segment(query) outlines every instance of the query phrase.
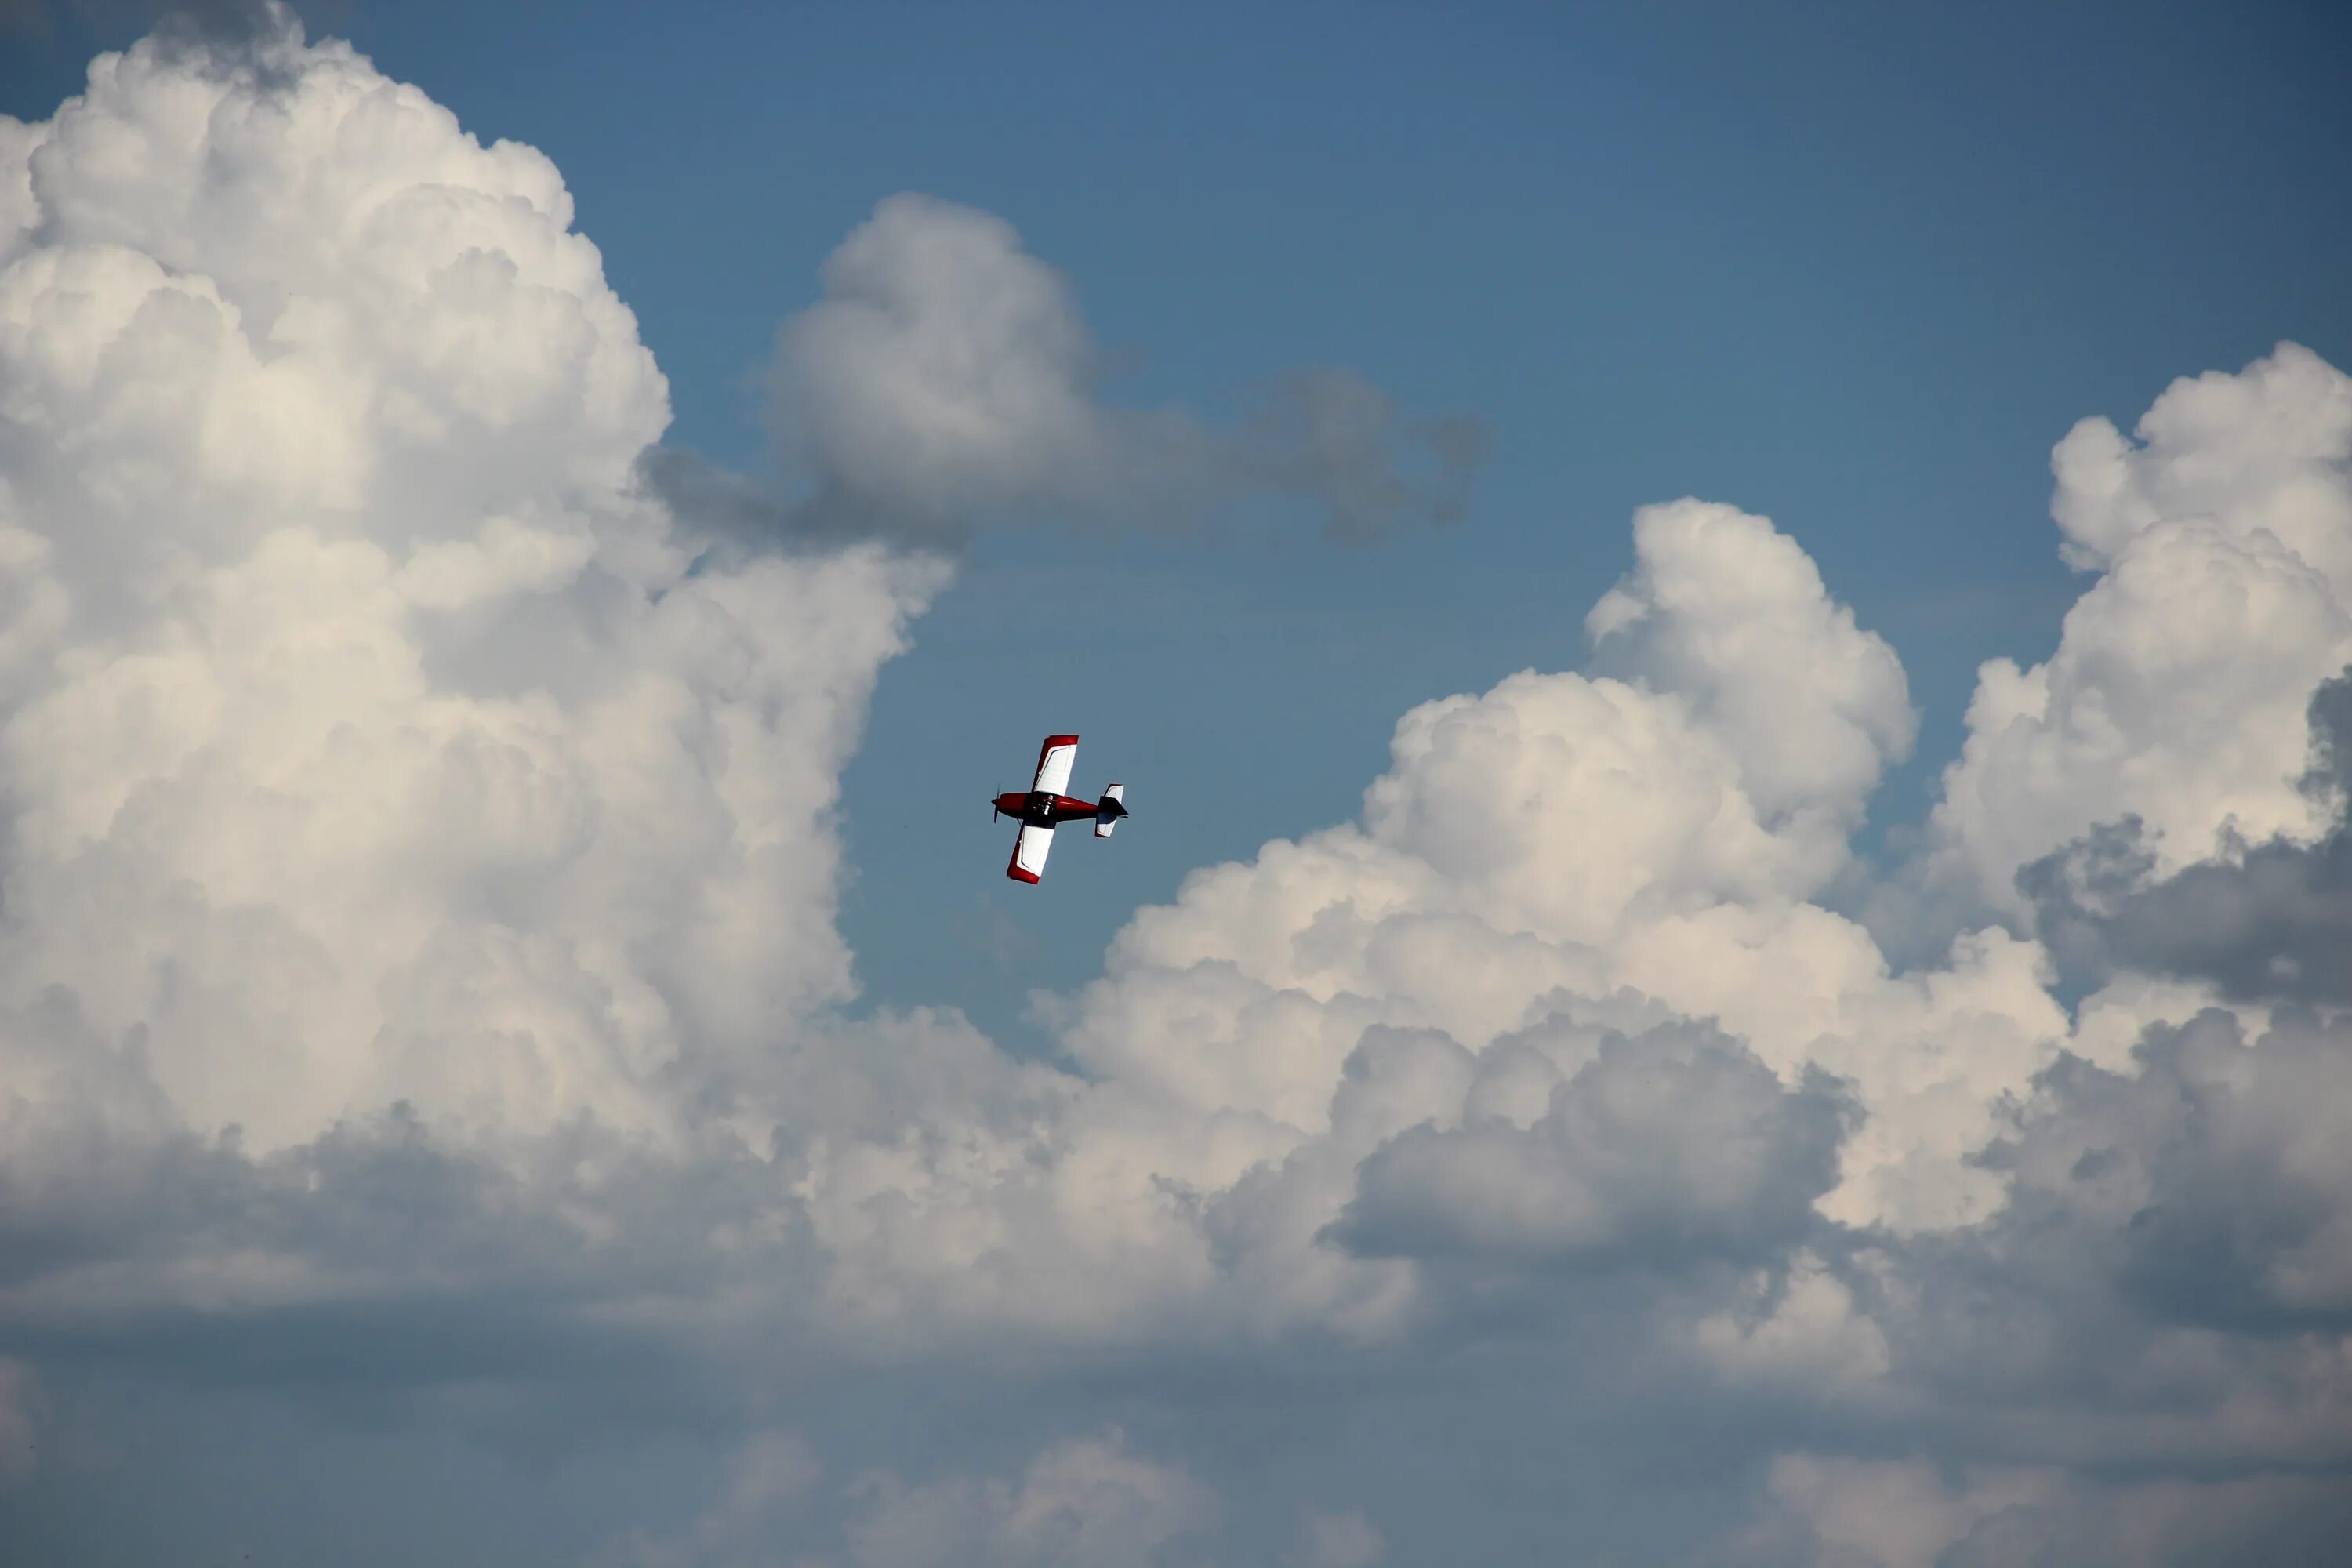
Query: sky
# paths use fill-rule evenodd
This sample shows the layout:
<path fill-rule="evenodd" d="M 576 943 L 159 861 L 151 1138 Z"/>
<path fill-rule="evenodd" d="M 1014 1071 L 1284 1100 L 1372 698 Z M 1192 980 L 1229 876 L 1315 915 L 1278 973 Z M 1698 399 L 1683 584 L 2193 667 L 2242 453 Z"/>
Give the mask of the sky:
<path fill-rule="evenodd" d="M 2352 1521 L 2352 342 L 2350 27 L 2325 5 L 830 6 L 0 6 L 0 1531 L 40 1562 L 927 1564 L 2319 1563 Z M 1042 887 L 1008 882 L 982 798 L 1024 784 L 1040 736 L 1078 732 L 1076 794 L 1124 780 L 1134 816 L 1108 844 L 1066 832 Z"/>

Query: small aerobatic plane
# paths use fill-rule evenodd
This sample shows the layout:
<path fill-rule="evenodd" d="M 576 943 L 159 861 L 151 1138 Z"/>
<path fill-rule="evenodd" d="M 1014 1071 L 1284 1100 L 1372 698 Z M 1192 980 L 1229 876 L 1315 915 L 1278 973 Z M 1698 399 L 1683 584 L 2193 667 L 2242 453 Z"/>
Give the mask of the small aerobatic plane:
<path fill-rule="evenodd" d="M 1079 736 L 1052 735 L 1044 741 L 1033 784 L 1027 792 L 1009 792 L 992 798 L 992 816 L 1013 816 L 1021 824 L 1006 876 L 1029 884 L 1039 883 L 1052 844 L 1056 825 L 1092 818 L 1096 837 L 1110 837 L 1117 821 L 1129 815 L 1123 803 L 1124 784 L 1111 784 L 1097 802 L 1090 802 L 1061 793 L 1068 785 Z"/>

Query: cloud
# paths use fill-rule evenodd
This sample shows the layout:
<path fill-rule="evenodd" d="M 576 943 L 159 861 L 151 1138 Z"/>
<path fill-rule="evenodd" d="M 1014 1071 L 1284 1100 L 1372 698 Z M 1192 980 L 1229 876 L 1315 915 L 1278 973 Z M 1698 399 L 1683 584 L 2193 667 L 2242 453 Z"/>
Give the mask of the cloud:
<path fill-rule="evenodd" d="M 1916 1461 L 1856 1461 L 1791 1453 L 1774 1461 L 1769 1483 L 1775 1518 L 1748 1539 L 1740 1556 L 1754 1560 L 1807 1561 L 1862 1568 L 1937 1568 L 1948 1550 L 1982 1521 L 2037 1504 L 2046 1494 L 2046 1478 L 2011 1472 L 1969 1478 L 1954 1487 L 1933 1466 Z"/>
<path fill-rule="evenodd" d="M 1122 408 L 1097 396 L 1106 363 L 1066 279 L 1025 250 L 1014 228 L 997 216 L 911 193 L 887 198 L 824 262 L 823 299 L 782 326 L 769 379 L 780 468 L 801 499 L 769 502 L 675 450 L 654 453 L 646 472 L 660 494 L 715 500 L 736 523 L 794 536 L 952 540 L 975 524 L 1038 521 L 1179 524 L 1257 494 L 1291 498 L 1320 508 L 1329 536 L 1368 541 L 1409 526 L 1458 521 L 1486 440 L 1475 419 L 1412 419 L 1381 389 L 1344 369 L 1297 371 L 1276 378 L 1259 412 L 1234 431 L 1220 431 L 1179 410 Z"/>
<path fill-rule="evenodd" d="M 0 1357 L 0 1489 L 21 1484 L 32 1475 L 38 1459 L 38 1427 L 33 1406 L 38 1389 L 29 1366 L 13 1358 Z"/>
<path fill-rule="evenodd" d="M 761 1561 L 775 1531 L 803 1508 L 822 1475 L 821 1465 L 807 1443 L 793 1432 L 769 1430 L 751 1434 L 727 1460 L 722 1489 L 677 1537 L 656 1540 L 641 1535 L 607 1548 L 598 1555 L 613 1568 L 702 1568 Z"/>
<path fill-rule="evenodd" d="M 2352 1173 L 2333 1152 L 2352 1129 L 2344 1110 L 2352 1068 L 2352 1025 L 2286 1016 L 2252 1039 L 2236 1016 L 2217 1008 L 2180 1026 L 2149 1030 L 2127 1075 L 2070 1061 L 2052 1069 L 2022 1109 L 2017 1131 L 1993 1152 L 2017 1172 L 2011 1223 L 2038 1227 L 2037 1247 L 2072 1229 L 2078 1246 L 2105 1251 L 2112 1269 L 2105 1280 L 2153 1321 L 2260 1332 L 2308 1325 L 2341 1332 L 2352 1325 Z"/>
<path fill-rule="evenodd" d="M 886 1474 L 863 1482 L 864 1504 L 846 1528 L 848 1561 L 860 1568 L 1145 1568 L 1171 1562 L 1218 1519 L 1217 1500 L 1183 1469 L 1132 1455 L 1116 1431 L 1105 1436 L 1061 1443 L 1034 1456 L 1017 1482 L 958 1476 L 911 1486 Z"/>
<path fill-rule="evenodd" d="M 173 27 L 184 26 L 202 34 L 212 31 L 230 42 L 263 31 L 272 31 L 273 7 L 268 0 L 205 0 L 195 5 L 173 5 L 163 0 L 150 5 L 129 0 L 108 5 L 104 0 L 62 0 L 57 9 L 89 16 L 110 12 L 114 19 L 142 21 L 152 26 L 170 20 Z M 47 0 L 0 0 L 0 32 L 19 30 L 44 36 L 54 29 L 56 18 Z"/>
<path fill-rule="evenodd" d="M 2043 1470 L 1991 1467 L 1950 1473 L 1920 1460 L 1852 1461 L 1794 1453 L 1775 1463 L 1771 1474 L 1772 1505 L 1744 1542 L 1723 1560 L 1741 1563 L 1818 1563 L 1842 1568 L 1990 1568 L 1996 1564 L 2053 1568 L 2092 1561 L 2182 1567 L 2235 1563 L 2252 1552 L 2266 1561 L 2324 1563 L 2352 1513 L 2326 1480 L 2299 1477 L 2147 1482 L 2086 1482 Z"/>
<path fill-rule="evenodd" d="M 2336 1229 L 2352 1199 L 2316 1152 L 2332 1144 L 2329 1028 L 2197 1014 L 2222 996 L 2192 965 L 2118 976 L 2071 1010 L 2057 1005 L 2048 954 L 1996 927 L 1951 933 L 1937 963 L 1895 973 L 1865 931 L 1822 906 L 1869 788 L 1913 732 L 1898 665 L 1826 595 L 1801 552 L 1761 520 L 1687 501 L 1636 519 L 1636 568 L 1588 619 L 1595 653 L 1584 675 L 1528 675 L 1408 714 L 1361 822 L 1194 874 L 1171 908 L 1139 913 L 1071 1018 L 1070 1048 L 1095 1073 L 1218 1116 L 1244 1110 L 1286 1129 L 1277 1159 L 1203 1202 L 1236 1279 L 1367 1334 L 1445 1336 L 1509 1300 L 1509 1321 L 1580 1326 L 1644 1369 L 1644 1399 L 1688 1374 L 1720 1381 L 1685 1419 L 1727 1399 L 1791 1399 L 1819 1419 L 1856 1424 L 1852 1475 L 1888 1478 L 1887 1535 L 1853 1511 L 1769 1560 L 1929 1562 L 1990 1519 L 2120 1545 L 2120 1560 L 2153 1560 L 2159 1545 L 2116 1522 L 2162 1491 L 2123 1505 L 2073 1467 L 2117 1462 L 2342 1467 L 2351 1440 L 2332 1289 Z M 2283 1477 L 2247 1490 L 2236 1530 L 2311 1542 L 2318 1495 Z M 1904 1488 L 1946 1484 L 1892 1458 L 1907 1443 L 2022 1483 L 1971 1482 L 1931 1509 L 1903 1506 Z M 1386 1280 L 1296 1250 L 1307 1238 L 1409 1270 Z M 2228 1408 L 2231 1436 L 2156 1412 L 2154 1388 L 2213 1418 Z M 1597 1325 L 1643 1319 L 1681 1328 L 1634 1351 Z M 2247 679 L 2219 635 L 2205 654 L 2224 687 Z M 2186 1371 L 2200 1335 L 2231 1341 L 2209 1373 Z M 1738 1043 L 1706 1046 L 1673 1018 L 1711 1018 Z M 2276 786 L 2300 801 L 2301 721 Z M 2208 439 L 2258 446 L 2262 434 L 2224 423 Z M 1465 1259 L 1480 1265 L 1475 1291 L 1448 1287 Z"/>
<path fill-rule="evenodd" d="M 1391 771 L 1367 790 L 1364 823 L 1266 847 L 1254 863 L 1196 872 L 1171 909 L 1143 911 L 1114 944 L 1106 978 L 1083 994 L 1068 1043 L 1089 1068 L 1207 1107 L 1244 1108 L 1316 1132 L 1351 1047 L 1370 1024 L 1441 1029 L 1472 1053 L 1542 1026 L 1635 1029 L 1678 1016 L 1717 1019 L 1792 1087 L 1812 1065 L 1855 1084 L 1870 1124 L 1844 1151 L 1843 1215 L 1953 1215 L 1992 1201 L 1993 1186 L 1962 1157 L 1991 1131 L 1989 1106 L 2045 1060 L 2068 1026 L 2036 978 L 2037 953 L 1994 932 L 1968 936 L 1941 972 L 1896 978 L 1862 928 L 1809 901 L 1849 865 L 1846 837 L 1880 768 L 1908 747 L 1913 723 L 1900 670 L 1885 645 L 1827 597 L 1811 563 L 1765 520 L 1694 501 L 1645 510 L 1635 524 L 1636 568 L 1589 622 L 1608 675 L 1519 673 L 1483 695 L 1427 703 L 1399 722 Z M 1937 1043 L 1920 1058 L 1887 1050 L 1889 1037 Z"/>
<path fill-rule="evenodd" d="M 342 46 L 277 43 L 289 81 L 268 97 L 150 47 L 100 61 L 89 93 L 34 132 L 26 155 L 34 215 L 0 249 L 8 595 L 30 612 L 12 634 L 0 764 L 12 805 L 0 987 L 14 1006 L 65 986 L 97 1036 L 137 1038 L 147 1072 L 201 1131 L 235 1123 L 265 1149 L 311 1137 L 347 1113 L 400 1098 L 437 1117 L 542 1127 L 583 1110 L 649 1130 L 664 1121 L 656 1079 L 751 1042 L 744 1031 L 847 992 L 847 955 L 832 931 L 832 804 L 875 671 L 941 577 L 937 566 L 868 551 L 695 574 L 667 519 L 627 493 L 631 461 L 667 421 L 666 390 L 545 158 L 509 142 L 484 149 L 419 93 L 393 86 Z"/>
<path fill-rule="evenodd" d="M 2045 667 L 1990 667 L 1930 837 L 1932 956 L 1906 968 L 1832 900 L 1869 879 L 1849 839 L 1916 730 L 1901 664 L 1773 521 L 1692 499 L 1638 512 L 1628 574 L 1589 616 L 1582 668 L 1524 671 L 1403 714 L 1358 818 L 1197 873 L 1118 933 L 1096 982 L 1040 1005 L 1060 1055 L 1017 1061 L 950 1009 L 861 1009 L 835 921 L 838 782 L 874 683 L 949 568 L 889 542 L 1002 514 L 1121 517 L 1285 487 L 1374 523 L 1434 512 L 1379 478 L 1412 423 L 1349 383 L 1311 384 L 1264 435 L 1108 406 L 1070 291 L 993 218 L 922 200 L 887 202 L 828 267 L 827 298 L 786 330 L 780 407 L 809 492 L 858 526 L 776 541 L 644 483 L 667 394 L 545 157 L 476 139 L 344 47 L 277 35 L 268 84 L 151 45 L 96 61 L 87 95 L 0 133 L 0 1434 L 38 1416 L 42 1458 L 0 1494 L 0 1532 L 47 1544 L 218 1540 L 206 1465 L 299 1476 L 320 1506 L 257 1522 L 291 1559 L 385 1557 L 379 1510 L 604 1563 L 1108 1563 L 1517 1560 L 1530 1542 L 1631 1558 L 1802 1562 L 2324 1560 L 2352 1455 L 2345 1026 L 2318 990 L 2235 979 L 2266 944 L 2322 943 L 2336 818 L 2304 780 L 2315 732 L 2340 767 L 2342 376 L 2300 350 L 2168 391 L 2132 443 L 2092 425 L 2061 445 L 2057 515 L 2093 580 Z M 2148 837 L 2073 887 L 2115 975 L 2070 1005 L 2011 897 L 2014 874 L 2132 812 Z"/>
<path fill-rule="evenodd" d="M 1923 1241 L 1881 1255 L 1864 1276 L 1916 1299 L 1875 1309 L 1892 1354 L 1876 1383 L 1930 1394 L 1939 1458 L 1786 1451 L 1773 1461 L 1757 1514 L 1710 1561 L 1881 1564 L 2103 1562 L 2174 1564 L 2228 1563 L 2255 1551 L 2282 1561 L 2324 1563 L 2347 1519 L 2343 1471 L 2352 1458 L 2352 1388 L 2344 1372 L 2352 1177 L 2329 1152 L 2340 1140 L 2347 1037 L 2342 1024 L 2284 1023 L 2253 1037 L 2218 1008 L 2181 1026 L 2151 1029 L 2125 1072 L 2065 1058 L 2040 1076 L 1988 1157 L 2012 1175 L 2005 1209 L 1981 1230 Z"/>
<path fill-rule="evenodd" d="M 1261 410 L 1244 429 L 1239 452 L 1227 458 L 1237 480 L 1311 500 L 1326 510 L 1325 532 L 1334 539 L 1359 542 L 1374 540 L 1412 526 L 1454 524 L 1466 514 L 1470 486 L 1490 447 L 1490 434 L 1475 416 L 1410 417 L 1379 387 L 1349 371 L 1328 368 L 1289 372 L 1276 380 Z"/>
<path fill-rule="evenodd" d="M 1365 1256 L 1502 1255 L 1534 1259 L 1677 1262 L 1695 1255 L 1776 1255 L 1807 1229 L 1811 1203 L 1834 1182 L 1842 1110 L 1832 1085 L 1815 1080 L 1785 1094 L 1770 1071 L 1735 1043 L 1670 1026 L 1633 1038 L 1604 1037 L 1594 1059 L 1552 1087 L 1543 1116 L 1526 1128 L 1499 1114 L 1448 1129 L 1423 1121 L 1381 1145 L 1357 1170 L 1358 1192 L 1332 1229 L 1335 1240 Z"/>
<path fill-rule="evenodd" d="M 1842 837 L 1852 830 L 1885 765 L 1908 758 L 1917 726 L 1900 662 L 1883 638 L 1857 627 L 1853 612 L 1830 597 L 1812 563 L 1794 541 L 1729 507 L 1686 501 L 1642 509 L 1633 521 L 1637 568 L 1592 608 L 1586 624 L 1595 649 L 1594 668 L 1685 695 L 1703 723 L 1730 739 L 1742 762 L 1742 787 L 1769 820 L 1822 811 Z"/>
<path fill-rule="evenodd" d="M 1310 1513 L 1302 1524 L 1299 1544 L 1288 1561 L 1306 1568 L 1368 1568 L 1386 1557 L 1385 1542 L 1378 1531 L 1359 1513 L 1328 1514 Z"/>
<path fill-rule="evenodd" d="M 2315 763 L 2303 781 L 2307 794 L 2334 805 L 2337 819 L 2311 843 L 2278 836 L 2256 846 L 2224 842 L 2225 858 L 2199 862 L 2161 879 L 2137 818 L 2103 826 L 2020 871 L 2019 879 L 2055 951 L 2092 971 L 2129 970 L 2209 982 L 2235 1001 L 2352 1004 L 2352 671 L 2322 684 L 2309 704 Z"/>
<path fill-rule="evenodd" d="M 2135 443 L 2104 419 L 2085 419 L 2056 447 L 2054 503 L 2069 563 L 2099 575 L 2068 615 L 2058 649 L 2047 662 L 2025 669 L 2004 658 L 1985 665 L 1968 717 L 1969 736 L 1933 816 L 1936 873 L 2015 915 L 2025 913 L 2012 883 L 2016 871 L 2100 823 L 2137 816 L 2160 872 L 2208 858 L 2227 829 L 2246 839 L 2313 837 L 2326 808 L 2296 787 L 2308 746 L 2305 706 L 2316 685 L 2352 658 L 2352 381 L 2307 350 L 2288 343 L 2243 371 L 2175 382 L 2138 424 Z"/>

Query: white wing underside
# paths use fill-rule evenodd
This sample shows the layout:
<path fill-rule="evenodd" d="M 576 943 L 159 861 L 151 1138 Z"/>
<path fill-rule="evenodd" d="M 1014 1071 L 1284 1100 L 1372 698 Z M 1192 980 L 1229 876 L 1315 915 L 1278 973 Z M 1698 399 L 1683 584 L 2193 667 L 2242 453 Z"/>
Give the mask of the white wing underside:
<path fill-rule="evenodd" d="M 1019 830 L 1013 859 L 1014 870 L 1027 874 L 1032 880 L 1041 876 L 1045 866 L 1054 838 L 1054 828 L 1024 824 Z"/>
<path fill-rule="evenodd" d="M 1045 792 L 1058 795 L 1066 792 L 1072 773 L 1076 748 L 1075 743 L 1046 747 L 1044 751 L 1033 787 L 1033 792 Z M 1041 849 L 1039 856 L 1042 864 L 1044 853 Z"/>

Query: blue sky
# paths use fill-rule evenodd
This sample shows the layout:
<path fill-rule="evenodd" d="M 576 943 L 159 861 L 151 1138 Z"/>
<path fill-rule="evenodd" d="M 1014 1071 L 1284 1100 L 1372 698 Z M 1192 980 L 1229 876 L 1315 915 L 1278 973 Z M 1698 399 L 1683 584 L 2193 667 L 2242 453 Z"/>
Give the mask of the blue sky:
<path fill-rule="evenodd" d="M 1044 533 L 990 536 L 882 680 L 866 743 L 845 780 L 852 864 L 844 927 L 877 1000 L 962 1005 L 1001 1037 L 1020 1037 L 1026 991 L 1080 983 L 1127 910 L 1168 897 L 1189 868 L 1349 817 L 1407 706 L 1580 658 L 1582 612 L 1626 568 L 1632 510 L 1689 494 L 1769 515 L 1813 553 L 1832 590 L 1897 646 L 1925 719 L 1917 756 L 1874 807 L 1879 828 L 1920 818 L 1983 658 L 2044 656 L 2073 593 L 2048 522 L 2048 448 L 2086 414 L 2126 420 L 2178 374 L 2242 364 L 2290 338 L 2341 363 L 2352 351 L 2341 261 L 2351 242 L 2352 135 L 2340 73 L 2352 31 L 2322 5 L 2069 4 L 1969 10 L 1857 4 L 1415 7 L 1391 5 L 672 6 L 656 26 L 631 6 L 408 3 L 330 16 L 394 77 L 423 83 L 479 137 L 524 140 L 552 155 L 671 384 L 674 442 L 753 474 L 768 465 L 759 380 L 780 321 L 812 300 L 820 260 L 886 195 L 918 190 L 997 212 L 1072 280 L 1099 338 L 1130 356 L 1113 399 L 1219 409 L 1293 364 L 1354 367 L 1416 410 L 1477 414 L 1495 437 L 1465 524 L 1361 551 L 1324 547 L 1307 520 L 1232 544 Z M 1038 732 L 1081 731 L 1081 784 L 1129 778 L 1139 817 L 1109 854 L 1081 845 L 1042 895 L 992 881 L 1002 847 L 977 803 L 1021 775 Z M 23 47 L 0 109 L 37 117 L 79 83 L 89 35 L 70 24 Z"/>
<path fill-rule="evenodd" d="M 2323 4 L 1338 5 L 342 4 L 301 14 L 523 161 L 500 163 L 409 102 L 379 144 L 350 107 L 373 74 L 264 31 L 251 56 L 147 49 L 74 120 L 59 107 L 158 10 L 0 8 L 0 112 L 39 126 L 37 223 L 0 182 L 1 554 L 8 625 L 0 674 L 0 1521 L 69 1563 L 158 1554 L 678 1568 L 1126 1568 L 1566 1561 L 1927 1568 L 2026 1560 L 2315 1563 L 2352 1522 L 2352 1197 L 2338 1160 L 2352 1034 L 2339 969 L 2352 648 L 2352 21 Z M 1100 400 L 1229 426 L 1300 366 L 1352 371 L 1415 416 L 1474 416 L 1492 438 L 1460 522 L 1349 544 L 1268 495 L 1182 529 L 989 521 L 929 605 L 879 557 L 803 540 L 678 573 L 646 563 L 706 525 L 606 486 L 651 435 L 646 345 L 667 382 L 667 444 L 772 487 L 765 386 L 782 324 L 839 306 L 825 260 L 899 192 L 942 198 L 874 243 L 915 252 L 991 213 L 1065 279 L 1113 368 Z M 1123 779 L 1135 816 L 1108 845 L 1065 833 L 1043 887 L 1013 885 L 987 805 L 1060 730 L 1083 734 L 1074 794 Z M 2083 572 L 2061 563 L 2052 448 L 2085 418 L 2159 437 L 2063 483 Z M 1608 681 L 1581 681 L 1587 611 L 1618 583 L 1642 613 Z M 1980 665 L 2041 665 L 2041 705 L 1969 729 Z M 132 134 L 215 94 L 198 166 Z M 1391 735 L 1418 704 L 1481 692 L 1417 750 L 1391 771 Z M 1388 816 L 1309 854 L 1261 849 L 1356 817 L 1381 775 Z M 184 334 L 189 290 L 236 306 L 249 333 Z M 601 279 L 533 200 L 560 173 Z M 268 336 L 289 288 L 341 331 Z M 251 1503 L 237 1478 L 277 1473 L 302 1506 Z"/>

